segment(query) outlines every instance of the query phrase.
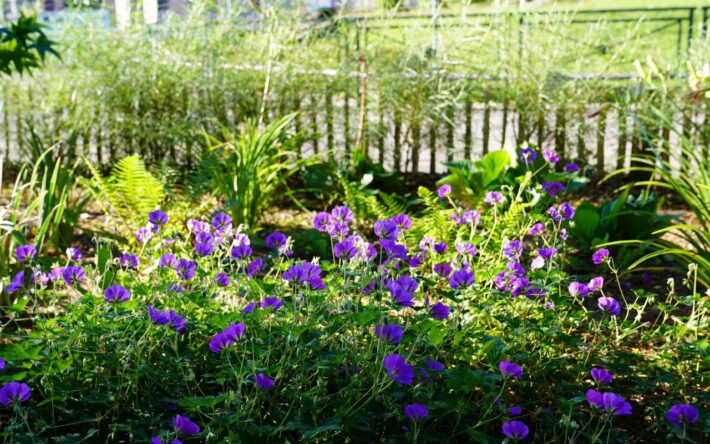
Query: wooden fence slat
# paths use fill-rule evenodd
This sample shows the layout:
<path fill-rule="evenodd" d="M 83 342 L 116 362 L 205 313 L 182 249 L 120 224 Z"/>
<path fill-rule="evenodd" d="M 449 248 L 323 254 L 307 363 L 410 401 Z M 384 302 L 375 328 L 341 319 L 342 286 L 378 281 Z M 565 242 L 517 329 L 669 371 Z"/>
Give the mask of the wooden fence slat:
<path fill-rule="evenodd" d="M 465 123 L 464 146 L 464 159 L 471 160 L 472 144 L 472 103 L 471 98 L 467 96 L 465 100 Z"/>
<path fill-rule="evenodd" d="M 332 90 L 330 87 L 327 89 L 326 98 L 325 108 L 326 116 L 327 138 L 327 149 L 328 151 L 327 156 L 328 160 L 332 160 L 333 156 L 334 144 L 334 138 L 333 105 L 333 97 Z"/>
<path fill-rule="evenodd" d="M 598 120 L 596 153 L 597 171 L 598 176 L 601 177 L 604 175 L 605 151 L 605 143 L 606 121 L 606 113 L 604 110 L 599 116 Z"/>
<path fill-rule="evenodd" d="M 447 107 L 446 134 L 446 141 L 447 145 L 446 149 L 447 153 L 447 162 L 452 162 L 453 158 L 455 146 L 454 135 L 455 128 L 454 121 L 455 118 L 454 113 L 454 107 L 452 106 Z"/>
<path fill-rule="evenodd" d="M 486 97 L 486 101 L 484 105 L 484 109 L 482 131 L 482 139 L 483 151 L 482 149 L 484 155 L 489 152 L 490 134 L 490 108 L 491 104 L 488 100 L 488 97 Z"/>
<path fill-rule="evenodd" d="M 437 158 L 436 154 L 437 148 L 436 150 L 437 140 L 437 132 L 436 123 L 433 121 L 429 130 L 429 138 L 430 160 L 430 169 L 429 173 L 433 174 L 436 173 L 436 158 Z"/>
<path fill-rule="evenodd" d="M 625 113 L 621 112 L 618 117 L 619 133 L 616 167 L 617 169 L 621 169 L 624 167 L 626 158 L 626 149 L 628 137 L 627 134 L 627 117 Z"/>
<path fill-rule="evenodd" d="M 566 126 L 567 122 L 566 115 L 566 106 L 562 105 L 557 107 L 555 111 L 555 151 L 563 162 L 567 160 L 566 151 Z"/>
<path fill-rule="evenodd" d="M 393 168 L 397 171 L 402 171 L 401 158 L 401 136 L 402 124 L 399 110 L 394 110 L 394 140 L 393 163 Z"/>
<path fill-rule="evenodd" d="M 415 173 L 419 173 L 419 153 L 421 145 L 421 124 L 418 120 L 412 123 L 412 171 Z"/>

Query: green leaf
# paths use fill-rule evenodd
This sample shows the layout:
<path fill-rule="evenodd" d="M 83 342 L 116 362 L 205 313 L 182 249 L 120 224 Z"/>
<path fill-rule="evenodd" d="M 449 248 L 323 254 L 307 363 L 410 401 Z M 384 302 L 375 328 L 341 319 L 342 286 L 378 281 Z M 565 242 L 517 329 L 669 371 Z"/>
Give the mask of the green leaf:
<path fill-rule="evenodd" d="M 480 161 L 476 162 L 478 169 L 481 174 L 483 187 L 486 187 L 499 178 L 501 175 L 510 164 L 511 160 L 510 156 L 507 151 L 501 150 L 491 152 L 485 155 Z"/>
<path fill-rule="evenodd" d="M 574 225 L 574 231 L 577 236 L 581 236 L 585 241 L 589 242 L 593 239 L 600 224 L 601 218 L 597 210 L 593 205 L 584 203 L 577 208 L 573 219 Z"/>

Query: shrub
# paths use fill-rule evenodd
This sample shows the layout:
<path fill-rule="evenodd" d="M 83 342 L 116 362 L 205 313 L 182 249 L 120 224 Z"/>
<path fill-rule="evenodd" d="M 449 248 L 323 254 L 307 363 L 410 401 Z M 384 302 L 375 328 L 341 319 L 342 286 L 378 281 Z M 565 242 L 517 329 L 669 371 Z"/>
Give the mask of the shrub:
<path fill-rule="evenodd" d="M 702 363 L 707 313 L 691 279 L 690 294 L 672 284 L 662 297 L 604 280 L 605 267 L 614 268 L 607 251 L 599 250 L 587 261 L 598 264 L 592 275 L 569 276 L 564 270 L 569 256 L 568 235 L 575 208 L 559 196 L 543 196 L 537 174 L 522 162 L 518 185 L 487 191 L 481 207 L 461 208 L 445 186 L 435 192 L 420 189 L 423 208 L 421 217 L 401 215 L 375 222 L 373 232 L 355 232 L 353 212 L 341 205 L 314 216 L 314 227 L 331 242 L 333 262 L 294 260 L 292 240 L 281 232 L 265 236 L 266 252 L 260 254 L 225 212 L 169 228 L 171 215 L 156 211 L 147 216 L 153 228 L 133 254 L 127 246 L 118 258 L 99 245 L 96 266 L 74 260 L 47 271 L 25 252 L 15 252 L 21 274 L 11 277 L 7 291 L 15 300 L 8 313 L 18 318 L 26 310 L 33 316 L 33 328 L 26 332 L 9 325 L 9 341 L 0 345 L 5 370 L 1 375 L 0 412 L 7 426 L 1 433 L 18 441 L 50 438 L 136 441 L 209 439 L 249 442 L 259 440 L 380 442 L 384 441 L 461 442 L 530 438 L 549 442 L 566 435 L 572 441 L 699 439 L 708 431 L 701 374 L 695 371 Z M 41 297 L 58 309 L 49 313 L 30 303 Z"/>

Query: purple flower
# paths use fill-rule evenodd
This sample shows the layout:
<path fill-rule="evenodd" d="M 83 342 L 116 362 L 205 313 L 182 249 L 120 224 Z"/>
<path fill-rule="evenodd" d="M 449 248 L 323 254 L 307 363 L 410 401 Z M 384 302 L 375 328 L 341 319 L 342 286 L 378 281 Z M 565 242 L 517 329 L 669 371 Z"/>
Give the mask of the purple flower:
<path fill-rule="evenodd" d="M 454 272 L 451 277 L 449 282 L 449 286 L 453 289 L 461 289 L 466 288 L 472 285 L 474 281 L 474 273 L 465 269 L 461 269 Z"/>
<path fill-rule="evenodd" d="M 261 308 L 264 309 L 271 307 L 275 313 L 283 304 L 281 300 L 277 297 L 267 297 L 262 299 L 261 304 Z"/>
<path fill-rule="evenodd" d="M 137 241 L 141 243 L 146 243 L 150 242 L 153 238 L 153 232 L 150 226 L 143 226 L 145 227 L 141 227 L 136 231 L 135 236 Z"/>
<path fill-rule="evenodd" d="M 325 285 L 320 276 L 321 270 L 319 266 L 306 262 L 290 266 L 288 270 L 282 276 L 285 280 L 290 282 L 308 286 L 314 290 L 321 290 L 325 288 Z"/>
<path fill-rule="evenodd" d="M 197 234 L 198 233 L 205 232 L 209 233 L 211 229 L 209 224 L 207 222 L 191 219 L 187 221 L 187 228 L 192 232 Z"/>
<path fill-rule="evenodd" d="M 514 420 L 509 422 L 504 422 L 502 426 L 502 431 L 504 435 L 511 439 L 516 440 L 521 440 L 526 438 L 529 434 L 529 430 L 526 424 L 518 420 Z"/>
<path fill-rule="evenodd" d="M 441 198 L 443 198 L 447 196 L 447 195 L 451 193 L 452 189 L 451 185 L 447 184 L 444 184 L 439 187 L 437 191 L 437 195 Z"/>
<path fill-rule="evenodd" d="M 396 354 L 392 354 L 385 357 L 384 364 L 389 377 L 396 382 L 403 384 L 412 384 L 414 380 L 414 368 L 406 362 L 406 360 L 401 356 Z"/>
<path fill-rule="evenodd" d="M 230 279 L 228 275 L 224 273 L 217 273 L 215 276 L 214 280 L 217 285 L 221 287 L 227 287 L 230 283 Z"/>
<path fill-rule="evenodd" d="M 232 324 L 224 330 L 214 335 L 210 341 L 209 348 L 213 353 L 219 353 L 236 342 L 239 338 L 243 336 L 246 328 L 244 323 L 241 322 L 236 324 Z"/>
<path fill-rule="evenodd" d="M 516 379 L 522 377 L 523 373 L 522 368 L 518 365 L 507 360 L 500 361 L 499 368 L 502 375 L 506 378 L 511 378 Z"/>
<path fill-rule="evenodd" d="M 545 228 L 543 224 L 539 222 L 536 222 L 530 229 L 528 233 L 533 236 L 537 236 L 543 233 Z"/>
<path fill-rule="evenodd" d="M 0 358 L 0 370 L 4 370 L 6 366 L 6 361 L 4 359 Z"/>
<path fill-rule="evenodd" d="M 436 302 L 431 308 L 431 317 L 435 319 L 443 320 L 448 318 L 450 314 L 450 307 L 446 305 L 441 302 Z"/>
<path fill-rule="evenodd" d="M 172 268 L 176 266 L 178 261 L 177 260 L 177 259 L 174 255 L 170 253 L 165 253 L 167 254 L 163 254 L 159 260 L 159 267 L 162 268 Z"/>
<path fill-rule="evenodd" d="M 444 277 L 448 277 L 451 273 L 452 271 L 452 267 L 447 263 L 436 263 L 433 268 L 434 272 L 440 276 Z"/>
<path fill-rule="evenodd" d="M 327 212 L 321 212 L 316 215 L 313 222 L 314 228 L 320 232 L 327 232 L 328 227 L 331 217 Z"/>
<path fill-rule="evenodd" d="M 336 243 L 333 248 L 334 256 L 338 259 L 348 260 L 351 259 L 357 255 L 358 251 L 352 241 L 347 239 L 343 241 Z"/>
<path fill-rule="evenodd" d="M 268 390 L 272 388 L 275 384 L 275 381 L 262 373 L 255 375 L 255 381 L 260 389 L 263 390 Z"/>
<path fill-rule="evenodd" d="M 197 242 L 194 246 L 195 253 L 200 256 L 205 257 L 212 255 L 214 251 L 214 247 L 212 242 Z M 234 248 L 240 248 L 239 246 Z M 249 248 L 248 246 L 245 248 Z"/>
<path fill-rule="evenodd" d="M 363 242 L 360 246 L 359 253 L 360 257 L 365 261 L 369 261 L 373 260 L 376 256 L 377 252 L 375 248 L 371 243 L 367 242 Z"/>
<path fill-rule="evenodd" d="M 287 236 L 281 232 L 277 231 L 266 236 L 265 240 L 267 248 L 271 248 L 276 250 L 280 253 L 284 252 L 286 248 L 287 242 Z"/>
<path fill-rule="evenodd" d="M 523 163 L 528 164 L 529 164 L 535 161 L 537 157 L 537 153 L 534 149 L 530 147 L 526 147 L 520 151 L 520 159 Z"/>
<path fill-rule="evenodd" d="M 224 230 L 232 227 L 232 220 L 230 216 L 224 212 L 220 212 L 215 215 L 212 220 L 212 225 L 215 229 Z"/>
<path fill-rule="evenodd" d="M 86 275 L 84 269 L 80 266 L 69 266 L 65 267 L 62 273 L 62 277 L 68 285 L 73 286 L 80 285 L 83 281 Z"/>
<path fill-rule="evenodd" d="M 247 304 L 243 310 L 244 315 L 245 314 L 248 314 L 253 312 L 257 305 L 257 303 L 252 301 Z"/>
<path fill-rule="evenodd" d="M 507 243 L 504 248 L 504 255 L 509 259 L 519 259 L 522 254 L 523 248 L 521 240 L 512 240 Z"/>
<path fill-rule="evenodd" d="M 179 278 L 185 280 L 189 280 L 193 278 L 195 274 L 197 267 L 196 263 L 187 259 L 182 258 L 179 259 L 175 268 L 177 274 Z"/>
<path fill-rule="evenodd" d="M 619 315 L 621 310 L 618 301 L 611 297 L 600 297 L 598 300 L 598 307 L 602 310 L 608 313 L 613 316 Z"/>
<path fill-rule="evenodd" d="M 231 257 L 236 260 L 249 257 L 252 255 L 252 248 L 248 245 L 235 245 L 231 250 Z"/>
<path fill-rule="evenodd" d="M 425 363 L 427 367 L 430 371 L 440 372 L 444 370 L 444 365 L 441 363 L 437 361 L 431 360 L 426 360 Z"/>
<path fill-rule="evenodd" d="M 414 298 L 413 293 L 417 290 L 418 286 L 417 281 L 407 275 L 403 275 L 396 280 L 389 280 L 385 286 L 389 291 L 395 303 L 401 306 L 410 307 L 414 305 Z"/>
<path fill-rule="evenodd" d="M 669 410 L 666 415 L 666 419 L 679 427 L 683 426 L 683 423 L 694 424 L 697 420 L 699 416 L 699 410 L 690 404 L 674 404 Z"/>
<path fill-rule="evenodd" d="M 338 221 L 346 223 L 350 223 L 354 220 L 354 216 L 351 210 L 346 206 L 339 206 L 332 209 L 331 214 L 332 218 Z"/>
<path fill-rule="evenodd" d="M 119 265 L 124 268 L 136 268 L 139 264 L 139 260 L 137 256 L 133 254 L 127 253 L 123 253 L 119 258 Z"/>
<path fill-rule="evenodd" d="M 263 265 L 263 261 L 261 258 L 257 258 L 249 263 L 248 265 L 247 263 L 247 276 L 250 277 L 254 276 L 257 273 L 262 269 Z"/>
<path fill-rule="evenodd" d="M 394 241 L 398 237 L 400 230 L 395 222 L 391 220 L 387 219 L 388 220 L 379 220 L 374 223 L 374 231 L 377 237 L 381 239 L 388 239 Z"/>
<path fill-rule="evenodd" d="M 611 392 L 607 392 L 602 394 L 602 410 L 609 414 L 616 416 L 626 415 L 630 415 L 632 412 L 632 407 L 623 397 Z"/>
<path fill-rule="evenodd" d="M 66 251 L 66 255 L 69 261 L 73 261 L 77 262 L 82 260 L 83 256 L 82 251 L 75 247 L 68 247 Z"/>
<path fill-rule="evenodd" d="M 412 222 L 409 216 L 405 214 L 401 214 L 395 216 L 390 219 L 397 227 L 401 231 L 405 231 L 409 230 L 412 226 Z"/>
<path fill-rule="evenodd" d="M 57 281 L 60 279 L 62 279 L 62 275 L 66 267 L 62 266 L 54 266 L 50 271 L 48 275 L 49 279 L 52 281 Z"/>
<path fill-rule="evenodd" d="M 608 371 L 604 369 L 597 368 L 593 368 L 590 373 L 592 377 L 597 383 L 602 384 L 606 384 L 604 385 L 610 384 L 613 379 L 613 375 Z"/>
<path fill-rule="evenodd" d="M 545 263 L 545 259 L 543 257 L 539 256 L 534 258 L 531 262 L 530 267 L 531 270 L 535 270 L 539 269 L 543 267 Z"/>
<path fill-rule="evenodd" d="M 30 398 L 30 388 L 27 384 L 16 382 L 8 382 L 0 388 L 0 404 L 7 406 L 17 403 L 22 403 L 26 401 Z"/>
<path fill-rule="evenodd" d="M 563 183 L 555 182 L 542 182 L 542 188 L 549 196 L 553 197 L 564 192 L 566 187 Z"/>
<path fill-rule="evenodd" d="M 477 225 L 480 221 L 481 216 L 479 212 L 474 210 L 471 210 L 464 212 L 461 218 L 462 221 L 467 225 Z"/>
<path fill-rule="evenodd" d="M 575 173 L 579 171 L 579 166 L 575 163 L 569 163 L 565 166 L 564 171 L 567 173 Z"/>
<path fill-rule="evenodd" d="M 518 416 L 522 414 L 522 407 L 518 406 L 513 406 L 509 408 L 508 408 L 506 412 L 508 415 L 513 416 Z"/>
<path fill-rule="evenodd" d="M 174 283 L 169 285 L 168 284 L 167 291 L 170 292 L 180 293 L 184 291 L 184 287 L 181 285 L 177 283 Z"/>
<path fill-rule="evenodd" d="M 559 162 L 559 157 L 554 151 L 550 150 L 544 150 L 542 153 L 544 159 L 551 164 L 554 165 Z"/>
<path fill-rule="evenodd" d="M 585 297 L 589 294 L 589 290 L 586 284 L 579 282 L 574 281 L 570 283 L 568 287 L 569 294 L 573 297 Z"/>
<path fill-rule="evenodd" d="M 592 278 L 588 284 L 588 288 L 590 292 L 592 292 L 597 291 L 602 289 L 604 284 L 604 278 L 600 276 L 599 276 Z"/>
<path fill-rule="evenodd" d="M 180 333 L 184 333 L 186 330 L 186 322 L 184 318 L 178 315 L 173 310 L 160 311 L 148 304 L 147 309 L 152 322 L 158 325 L 170 325 L 175 330 Z"/>
<path fill-rule="evenodd" d="M 233 246 L 237 246 L 250 245 L 250 241 L 249 237 L 245 234 L 241 233 L 236 233 L 234 237 L 232 244 Z"/>
<path fill-rule="evenodd" d="M 496 206 L 504 201 L 504 197 L 501 192 L 495 191 L 491 191 L 487 193 L 486 194 L 484 200 L 485 203 L 491 206 Z"/>
<path fill-rule="evenodd" d="M 600 409 L 605 412 L 614 416 L 629 415 L 632 413 L 632 407 L 624 398 L 612 392 L 602 393 L 590 388 L 586 393 L 586 398 L 591 407 Z"/>
<path fill-rule="evenodd" d="M 597 251 L 593 253 L 592 258 L 593 262 L 595 265 L 599 265 L 606 261 L 609 258 L 610 254 L 609 250 L 605 248 L 601 248 L 597 250 Z"/>
<path fill-rule="evenodd" d="M 41 271 L 37 271 L 32 274 L 32 279 L 35 285 L 39 287 L 44 287 L 48 285 L 50 281 L 49 276 L 45 273 Z"/>
<path fill-rule="evenodd" d="M 428 410 L 426 406 L 422 404 L 411 404 L 405 405 L 404 409 L 404 413 L 407 418 L 414 421 L 423 419 L 428 416 Z"/>
<path fill-rule="evenodd" d="M 13 293 L 21 289 L 24 285 L 25 272 L 21 271 L 14 275 L 11 281 L 5 291 L 9 294 Z"/>
<path fill-rule="evenodd" d="M 403 336 L 404 330 L 399 326 L 395 324 L 388 324 L 383 326 L 379 325 L 375 325 L 375 335 L 381 339 L 391 343 L 391 344 L 396 345 L 400 342 Z"/>
<path fill-rule="evenodd" d="M 455 247 L 458 254 L 462 255 L 466 255 L 473 256 L 477 255 L 477 249 L 475 245 L 469 242 L 464 242 L 462 243 L 456 243 Z"/>
<path fill-rule="evenodd" d="M 595 407 L 601 409 L 603 406 L 602 393 L 594 389 L 590 389 L 586 392 L 585 396 L 588 402 L 591 407 Z"/>
<path fill-rule="evenodd" d="M 15 251 L 15 256 L 19 262 L 25 262 L 34 258 L 37 253 L 35 247 L 31 245 L 24 245 L 16 248 Z"/>
<path fill-rule="evenodd" d="M 445 242 L 441 242 L 439 243 L 435 243 L 433 246 L 434 252 L 438 254 L 444 254 L 446 251 L 448 247 L 446 243 Z"/>
<path fill-rule="evenodd" d="M 153 211 L 148 214 L 148 221 L 154 226 L 159 227 L 165 225 L 168 221 L 168 217 L 166 213 L 159 209 Z"/>
<path fill-rule="evenodd" d="M 114 303 L 126 302 L 130 299 L 131 295 L 127 289 L 119 285 L 112 285 L 104 290 L 105 302 Z"/>
<path fill-rule="evenodd" d="M 173 423 L 175 430 L 179 435 L 183 435 L 187 436 L 196 434 L 200 432 L 200 427 L 189 418 L 185 416 L 177 415 L 173 419 Z"/>
<path fill-rule="evenodd" d="M 559 222 L 563 222 L 569 220 L 573 218 L 575 213 L 575 209 L 567 202 L 563 202 L 558 208 L 553 206 L 548 209 L 548 213 L 554 221 Z"/>

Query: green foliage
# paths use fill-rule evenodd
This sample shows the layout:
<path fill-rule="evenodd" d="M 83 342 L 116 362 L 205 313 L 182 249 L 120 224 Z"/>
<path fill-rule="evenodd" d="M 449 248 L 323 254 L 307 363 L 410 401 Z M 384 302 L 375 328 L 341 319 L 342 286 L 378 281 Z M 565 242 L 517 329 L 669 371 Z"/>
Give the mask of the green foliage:
<path fill-rule="evenodd" d="M 634 181 L 622 187 L 622 192 L 634 187 L 647 189 L 657 188 L 664 192 L 671 191 L 675 198 L 680 199 L 689 211 L 682 220 L 660 226 L 653 232 L 654 240 L 649 245 L 651 250 L 628 266 L 632 270 L 658 257 L 670 257 L 676 260 L 679 270 L 686 270 L 691 263 L 697 266 L 698 281 L 710 288 L 710 157 L 707 150 L 710 145 L 710 133 L 708 125 L 692 125 L 687 129 L 679 129 L 675 123 L 679 114 L 683 121 L 692 122 L 694 115 L 708 106 L 710 98 L 707 93 L 708 88 L 691 65 L 690 83 L 697 88 L 689 93 L 672 90 L 670 74 L 659 69 L 651 59 L 646 67 L 636 63 L 645 85 L 651 87 L 653 92 L 646 106 L 649 112 L 641 114 L 632 109 L 622 110 L 634 116 L 648 150 L 633 157 L 630 169 L 617 170 L 606 179 L 630 173 L 635 175 Z M 634 249 L 645 240 L 629 232 L 625 239 L 608 245 L 627 245 Z M 679 150 L 672 149 L 669 137 L 659 137 L 658 134 L 675 134 L 679 144 Z"/>
<path fill-rule="evenodd" d="M 298 160 L 300 138 L 290 131 L 296 115 L 291 114 L 267 124 L 262 130 L 253 122 L 247 123 L 237 135 L 223 127 L 220 136 L 206 136 L 207 151 L 203 157 L 198 171 L 193 179 L 193 193 L 214 192 L 223 199 L 236 225 L 244 225 L 250 230 L 257 230 L 257 224 L 263 213 L 273 207 L 275 203 L 283 199 L 289 177 L 314 160 Z"/>
<path fill-rule="evenodd" d="M 53 157 L 55 146 L 39 153 L 33 164 L 22 166 L 8 197 L 8 204 L 0 207 L 0 273 L 6 273 L 14 267 L 11 260 L 14 249 L 20 245 L 31 243 L 42 253 L 48 245 L 61 251 L 72 243 L 75 230 L 78 226 L 79 217 L 88 202 L 88 198 L 75 195 L 76 165 L 69 167 L 64 164 L 61 157 Z M 2 195 L 2 179 L 3 163 L 0 157 L 0 195 Z"/>
<path fill-rule="evenodd" d="M 82 181 L 91 192 L 95 199 L 102 207 L 105 214 L 116 220 L 123 235 L 132 232 L 145 218 L 145 214 L 155 209 L 166 197 L 166 193 L 161 182 L 152 175 L 147 169 L 141 158 L 137 155 L 132 155 L 119 160 L 112 169 L 109 177 L 103 177 L 88 158 L 85 162 L 92 175 L 92 179 Z"/>
<path fill-rule="evenodd" d="M 375 162 L 366 155 L 365 150 L 358 148 L 351 153 L 351 157 L 338 162 L 332 161 L 316 163 L 304 169 L 299 178 L 303 187 L 302 193 L 308 198 L 314 199 L 321 206 L 324 202 L 326 207 L 336 204 L 344 204 L 351 209 L 359 221 L 368 221 L 388 218 L 398 214 L 403 214 L 414 203 L 405 192 L 404 179 L 400 173 L 386 171 L 383 166 Z"/>
<path fill-rule="evenodd" d="M 437 185 L 447 184 L 451 185 L 455 196 L 473 201 L 481 201 L 484 193 L 488 190 L 501 185 L 501 180 L 504 174 L 511 162 L 510 155 L 504 150 L 489 152 L 480 161 L 463 160 L 444 163 L 448 169 L 449 175 L 439 181 Z"/>
<path fill-rule="evenodd" d="M 181 280 L 179 297 L 170 287 L 176 282 L 175 270 L 154 265 L 167 252 L 186 257 L 194 242 L 181 220 L 190 202 L 179 202 L 179 215 L 169 210 L 170 227 L 162 227 L 142 249 L 139 269 L 125 269 L 114 262 L 111 243 L 97 242 L 95 260 L 83 262 L 88 277 L 71 289 L 60 280 L 41 285 L 26 284 L 12 305 L 1 308 L 3 316 L 14 321 L 0 324 L 0 355 L 8 363 L 0 376 L 0 385 L 15 380 L 31 385 L 31 399 L 13 408 L 0 407 L 1 437 L 16 441 L 108 441 L 146 442 L 154 435 L 169 443 L 176 435 L 171 419 L 176 414 L 189 416 L 203 431 L 184 439 L 232 442 L 501 442 L 501 423 L 512 419 L 508 409 L 520 405 L 533 442 L 554 442 L 564 435 L 574 442 L 672 441 L 682 432 L 685 439 L 700 442 L 710 426 L 704 418 L 682 430 L 669 424 L 663 416 L 672 403 L 688 402 L 702 408 L 708 401 L 700 368 L 707 359 L 708 297 L 696 289 L 692 273 L 686 285 L 672 285 L 661 293 L 624 290 L 617 278 L 583 298 L 571 298 L 566 290 L 571 280 L 587 280 L 586 276 L 568 276 L 564 264 L 575 252 L 561 236 L 563 226 L 545 215 L 548 201 L 524 202 L 539 185 L 537 175 L 514 176 L 516 184 L 500 188 L 506 199 L 499 207 L 479 206 L 480 223 L 463 226 L 449 217 L 467 210 L 423 187 L 419 191 L 423 216 L 412 215 L 413 228 L 395 239 L 413 255 L 421 252 L 419 232 L 450 243 L 446 252 L 428 250 L 419 267 L 390 257 L 329 261 L 310 258 L 325 286 L 320 290 L 284 279 L 285 271 L 304 262 L 278 251 L 255 248 L 251 259 L 228 261 L 232 240 L 217 244 L 211 256 L 195 257 L 195 275 Z M 521 263 L 529 286 L 544 293 L 519 296 L 493 282 L 499 272 L 510 273 L 504 240 L 523 240 Z M 592 387 L 613 392 L 632 402 L 632 416 L 608 416 L 590 407 L 584 393 Z M 363 287 L 374 280 L 407 276 L 417 282 L 411 308 L 397 305 L 394 292 L 380 283 L 364 294 Z M 413 383 L 400 384 L 386 373 L 384 359 L 398 353 L 413 367 Z M 476 273 L 472 284 L 455 289 L 447 278 L 431 271 L 436 263 L 444 263 Z M 217 352 L 209 348 L 215 335 L 239 321 L 245 324 L 245 333 Z M 185 317 L 186 331 L 177 333 L 169 323 L 149 318 L 147 305 Z M 395 345 L 373 334 L 377 324 L 396 324 L 403 329 L 402 339 Z M 129 301 L 106 303 L 103 292 L 107 284 L 120 284 L 130 291 Z M 616 317 L 600 311 L 596 298 L 611 294 L 624 304 Z M 404 416 L 404 406 L 415 402 L 427 405 L 428 417 L 415 423 Z M 615 379 L 602 389 L 588 375 L 593 367 L 609 369 Z M 541 245 L 557 249 L 543 267 L 533 268 L 530 263 Z M 503 359 L 523 366 L 520 378 L 505 377 L 498 368 Z M 249 302 L 279 297 L 283 307 L 244 310 Z M 310 229 L 299 241 L 329 245 L 336 240 Z M 274 379 L 273 388 L 261 391 L 254 382 L 260 372 Z M 451 314 L 441 319 L 431 316 L 434 302 L 449 305 Z M 254 275 L 247 275 L 245 264 L 258 257 L 266 268 Z M 374 241 L 371 227 L 351 227 L 350 233 Z M 457 252 L 457 242 L 475 242 L 478 254 Z M 535 237 L 528 235 L 529 225 L 542 220 L 546 228 Z M 216 272 L 229 274 L 232 283 L 222 288 L 215 281 Z M 24 265 L 26 270 L 47 270 L 40 258 Z M 428 359 L 442 363 L 443 370 L 428 369 Z M 210 204 L 199 217 L 213 215 L 216 205 Z M 56 309 L 49 311 L 34 302 L 43 300 Z M 251 237 L 251 246 L 261 245 L 262 240 Z M 602 265 L 594 273 L 608 277 Z M 18 320 L 27 320 L 25 328 L 17 329 Z"/>
<path fill-rule="evenodd" d="M 40 66 L 44 61 L 47 54 L 51 54 L 59 58 L 59 55 L 54 48 L 55 42 L 48 39 L 43 30 L 45 26 L 37 21 L 37 15 L 25 16 L 23 12 L 16 22 L 10 22 L 9 26 L 0 28 L 0 71 L 8 76 L 15 72 L 20 74 L 29 73 Z"/>
<path fill-rule="evenodd" d="M 573 223 L 569 230 L 574 243 L 582 251 L 587 253 L 603 244 L 625 240 L 634 239 L 638 244 L 619 248 L 614 254 L 617 263 L 624 269 L 640 257 L 650 248 L 650 244 L 661 236 L 661 232 L 673 223 L 668 216 L 658 215 L 663 206 L 664 200 L 651 193 L 642 192 L 636 197 L 631 195 L 628 189 L 615 199 L 598 205 L 583 203 L 577 207 Z"/>

